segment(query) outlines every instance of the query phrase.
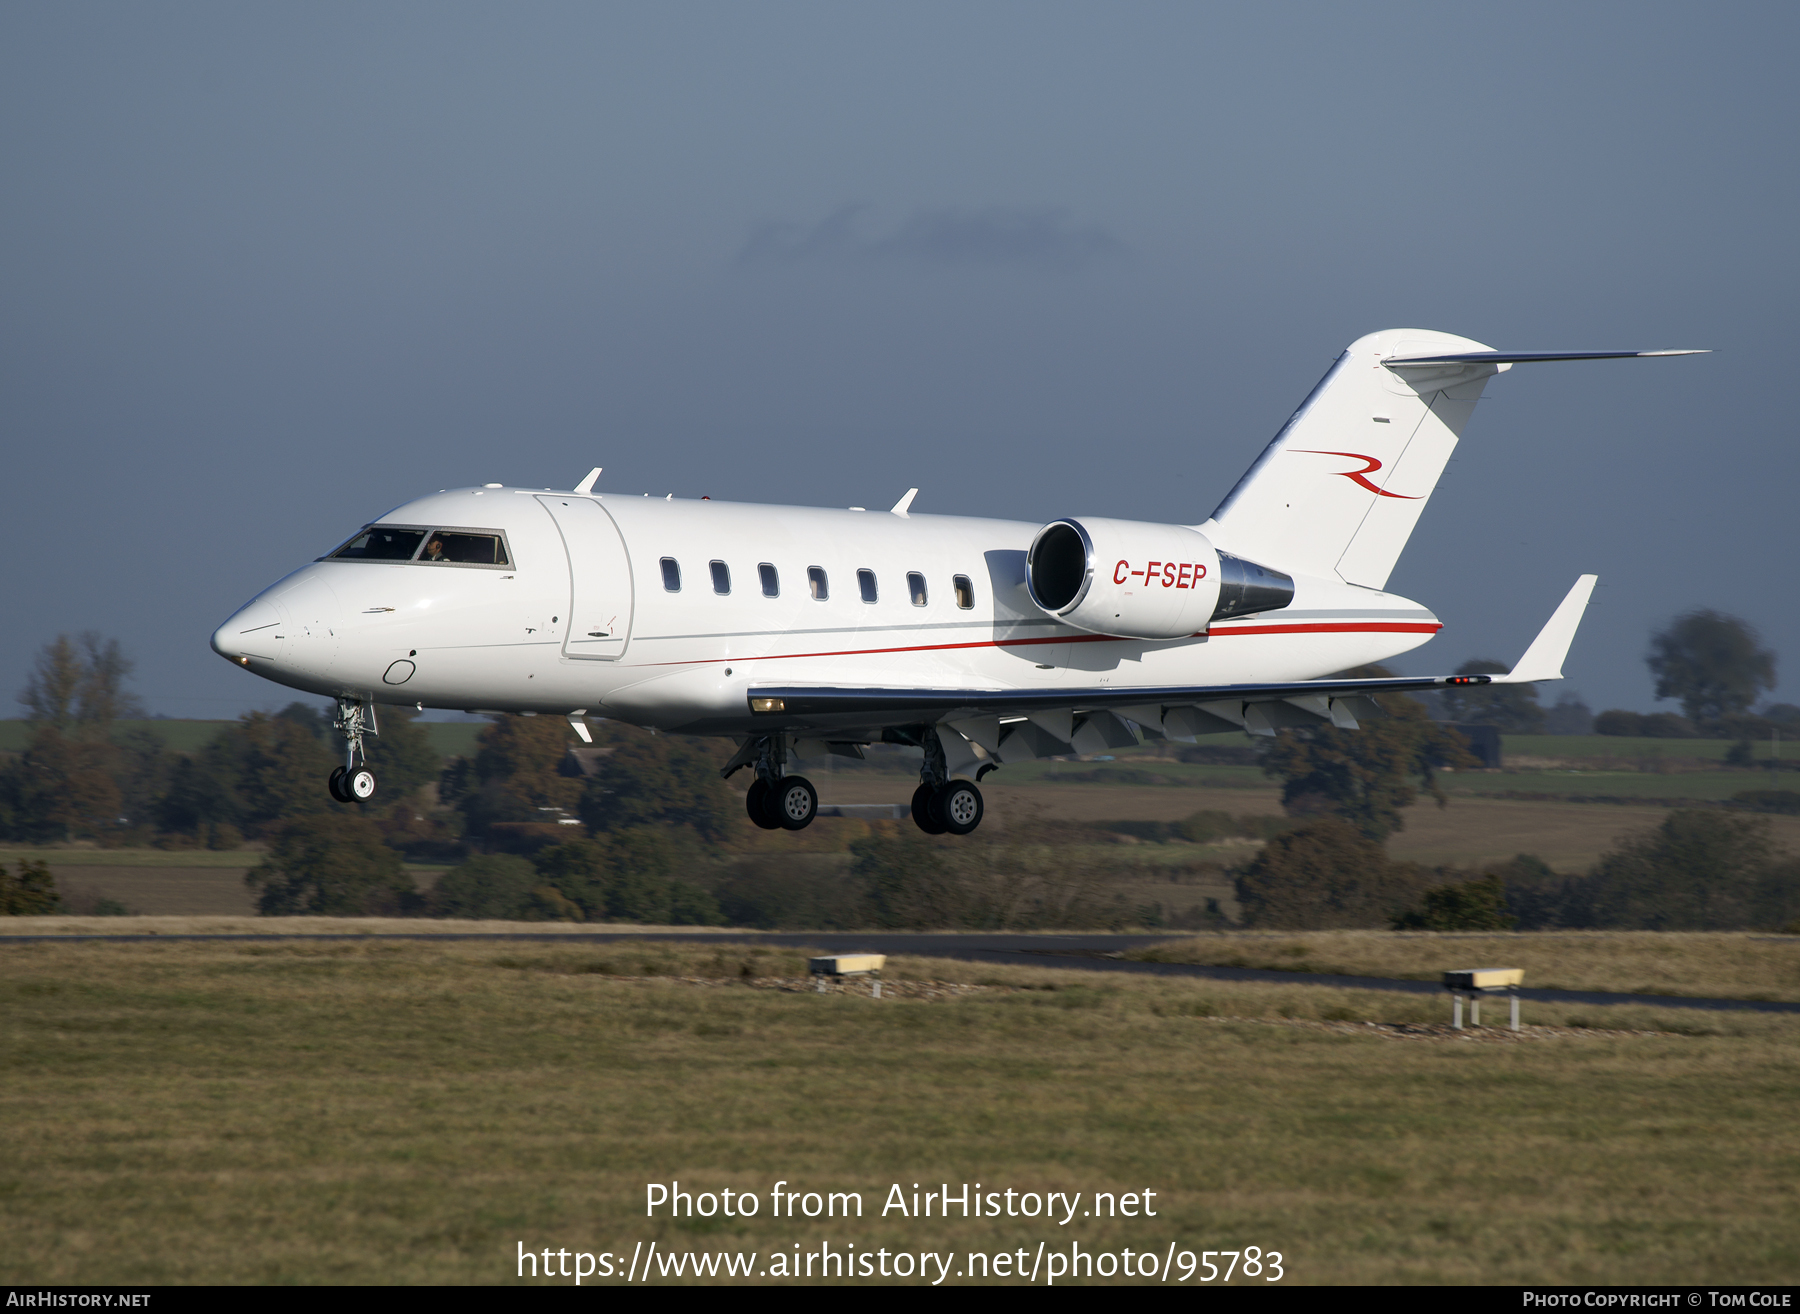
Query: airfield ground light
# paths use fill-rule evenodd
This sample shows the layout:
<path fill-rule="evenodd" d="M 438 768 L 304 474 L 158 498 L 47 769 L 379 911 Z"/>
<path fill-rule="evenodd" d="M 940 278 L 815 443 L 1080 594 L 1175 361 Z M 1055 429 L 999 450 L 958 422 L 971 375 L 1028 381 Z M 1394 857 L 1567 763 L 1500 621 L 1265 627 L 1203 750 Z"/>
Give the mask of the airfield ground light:
<path fill-rule="evenodd" d="M 809 958 L 808 963 L 809 973 L 815 977 L 817 992 L 824 993 L 826 985 L 826 978 L 867 977 L 872 979 L 872 998 L 881 999 L 880 973 L 885 965 L 885 954 L 845 954 Z"/>
<path fill-rule="evenodd" d="M 1463 1003 L 1466 997 L 1470 1004 L 1471 1026 L 1480 1027 L 1479 1008 L 1482 995 L 1506 993 L 1510 998 L 1510 1030 L 1520 1030 L 1518 989 L 1522 982 L 1523 970 L 1514 968 L 1478 968 L 1453 970 L 1444 973 L 1443 984 L 1453 997 L 1453 1029 L 1463 1030 Z"/>

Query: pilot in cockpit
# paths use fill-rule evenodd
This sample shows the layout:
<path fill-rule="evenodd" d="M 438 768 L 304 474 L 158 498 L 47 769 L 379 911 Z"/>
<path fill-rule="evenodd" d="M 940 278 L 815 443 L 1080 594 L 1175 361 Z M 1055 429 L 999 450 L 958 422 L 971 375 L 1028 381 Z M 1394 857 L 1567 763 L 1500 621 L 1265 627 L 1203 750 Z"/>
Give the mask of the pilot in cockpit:
<path fill-rule="evenodd" d="M 442 562 L 448 560 L 444 542 L 441 536 L 434 534 L 427 543 L 421 555 L 421 561 Z"/>

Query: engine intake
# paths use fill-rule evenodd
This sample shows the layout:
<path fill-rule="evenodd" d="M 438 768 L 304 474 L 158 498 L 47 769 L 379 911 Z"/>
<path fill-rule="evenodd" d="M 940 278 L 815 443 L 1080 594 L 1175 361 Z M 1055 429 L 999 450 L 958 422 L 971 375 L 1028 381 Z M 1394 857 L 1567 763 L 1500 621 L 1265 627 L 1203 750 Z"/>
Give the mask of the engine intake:
<path fill-rule="evenodd" d="M 1034 602 L 1044 611 L 1069 624 L 1094 633 L 1157 640 L 1186 638 L 1201 632 L 1211 620 L 1283 607 L 1294 597 L 1293 581 L 1289 576 L 1217 551 L 1203 534 L 1183 526 L 1093 518 L 1052 521 L 1036 534 L 1027 556 L 1026 581 Z"/>

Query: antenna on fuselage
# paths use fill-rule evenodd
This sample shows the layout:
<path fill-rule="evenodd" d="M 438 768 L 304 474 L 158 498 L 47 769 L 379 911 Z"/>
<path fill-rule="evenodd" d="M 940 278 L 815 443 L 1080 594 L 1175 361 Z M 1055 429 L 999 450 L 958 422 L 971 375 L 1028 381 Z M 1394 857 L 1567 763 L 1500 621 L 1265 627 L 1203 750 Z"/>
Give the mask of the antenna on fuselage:
<path fill-rule="evenodd" d="M 909 519 L 909 509 L 919 490 L 911 487 L 906 493 L 891 509 L 891 513 Z"/>
<path fill-rule="evenodd" d="M 602 473 L 603 467 L 594 467 L 580 482 L 576 484 L 573 491 L 580 494 L 591 494 L 598 479 Z"/>

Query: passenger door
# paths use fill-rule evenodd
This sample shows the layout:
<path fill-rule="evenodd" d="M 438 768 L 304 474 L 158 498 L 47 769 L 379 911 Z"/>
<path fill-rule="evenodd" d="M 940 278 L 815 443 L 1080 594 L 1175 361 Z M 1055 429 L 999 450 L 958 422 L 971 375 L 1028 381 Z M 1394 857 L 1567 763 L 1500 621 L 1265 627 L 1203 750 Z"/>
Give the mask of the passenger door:
<path fill-rule="evenodd" d="M 612 660 L 622 656 L 628 644 L 633 610 L 633 584 L 627 549 L 615 522 L 599 502 L 582 497 L 538 496 L 559 529 L 568 557 L 571 582 L 570 612 L 563 645 L 564 655 L 571 658 Z"/>

